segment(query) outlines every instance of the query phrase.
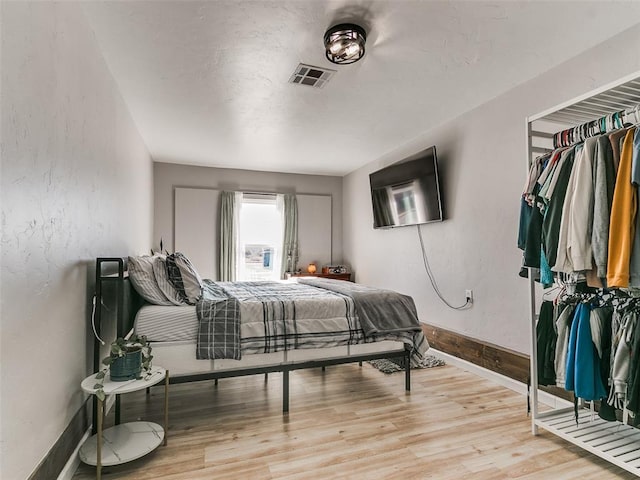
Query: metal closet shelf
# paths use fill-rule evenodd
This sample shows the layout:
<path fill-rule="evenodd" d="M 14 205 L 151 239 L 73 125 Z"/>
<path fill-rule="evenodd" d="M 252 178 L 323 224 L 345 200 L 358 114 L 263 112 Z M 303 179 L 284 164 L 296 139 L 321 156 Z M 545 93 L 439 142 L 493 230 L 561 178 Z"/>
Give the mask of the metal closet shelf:
<path fill-rule="evenodd" d="M 581 410 L 577 426 L 573 414 L 573 407 L 553 409 L 549 411 L 539 412 L 538 399 L 537 351 L 536 330 L 536 287 L 531 267 L 529 273 L 531 354 L 530 358 L 532 387 L 530 395 L 531 405 L 532 433 L 537 436 L 538 428 L 542 428 L 618 466 L 640 477 L 640 430 L 618 422 L 605 422 L 585 409 Z M 533 145 L 537 142 L 549 141 L 549 134 L 535 128 L 534 123 L 538 121 L 562 124 L 561 129 L 587 123 L 616 112 L 636 110 L 640 102 L 640 71 L 622 79 L 533 116 L 527 118 L 527 170 L 532 158 L 546 149 Z"/>
<path fill-rule="evenodd" d="M 529 122 L 540 120 L 557 123 L 575 125 L 591 121 L 596 119 L 619 111 L 632 109 L 640 104 L 640 71 L 616 82 L 557 106 L 529 118 Z"/>

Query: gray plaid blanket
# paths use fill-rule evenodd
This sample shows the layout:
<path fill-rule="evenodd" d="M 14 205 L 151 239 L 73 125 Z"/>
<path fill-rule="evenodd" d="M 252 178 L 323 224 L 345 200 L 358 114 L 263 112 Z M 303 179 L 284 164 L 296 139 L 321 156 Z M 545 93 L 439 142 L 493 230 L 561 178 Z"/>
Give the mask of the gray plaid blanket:
<path fill-rule="evenodd" d="M 204 280 L 202 295 L 195 305 L 199 324 L 196 355 L 196 359 L 212 359 L 227 358 L 241 360 L 240 337 L 240 311 L 238 299 L 229 296 L 220 286 L 208 280 Z"/>
<path fill-rule="evenodd" d="M 397 332 L 366 335 L 361 326 L 353 299 L 348 295 L 309 285 L 278 282 L 213 282 L 205 279 L 204 293 L 197 305 L 199 324 L 197 358 L 209 359 L 222 358 L 240 359 L 243 354 L 276 352 L 285 350 L 330 347 L 360 344 L 383 340 L 399 340 L 411 346 L 414 358 L 419 361 L 429 347 L 422 332 Z"/>

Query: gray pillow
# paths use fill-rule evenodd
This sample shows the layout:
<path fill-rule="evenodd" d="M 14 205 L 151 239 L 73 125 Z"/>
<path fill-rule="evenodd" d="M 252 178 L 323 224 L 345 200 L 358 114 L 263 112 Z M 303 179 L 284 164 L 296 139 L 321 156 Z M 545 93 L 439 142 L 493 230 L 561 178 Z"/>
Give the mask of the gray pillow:
<path fill-rule="evenodd" d="M 195 304 L 200 297 L 202 292 L 202 280 L 190 261 L 186 256 L 179 252 L 166 256 L 167 274 L 170 281 L 183 299 L 190 304 Z"/>
<path fill-rule="evenodd" d="M 129 277 L 134 288 L 147 302 L 157 305 L 174 305 L 160 289 L 156 282 L 153 270 L 153 262 L 156 257 L 146 256 L 138 256 L 136 257 L 128 256 L 128 267 Z"/>
<path fill-rule="evenodd" d="M 183 305 L 186 303 L 173 285 L 169 280 L 167 273 L 166 262 L 166 257 L 163 255 L 154 256 L 153 265 L 153 271 L 156 282 L 159 288 L 168 300 L 174 305 Z"/>

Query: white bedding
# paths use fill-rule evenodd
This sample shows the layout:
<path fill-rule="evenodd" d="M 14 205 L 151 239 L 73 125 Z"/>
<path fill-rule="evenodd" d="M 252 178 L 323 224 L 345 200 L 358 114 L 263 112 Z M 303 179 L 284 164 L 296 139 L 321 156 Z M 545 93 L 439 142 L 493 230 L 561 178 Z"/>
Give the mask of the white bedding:
<path fill-rule="evenodd" d="M 162 342 L 185 341 L 195 342 L 197 338 L 198 328 L 198 320 L 195 306 L 186 305 L 182 306 L 169 306 L 145 305 L 137 312 L 135 323 L 135 330 L 138 335 L 145 335 L 150 342 Z"/>

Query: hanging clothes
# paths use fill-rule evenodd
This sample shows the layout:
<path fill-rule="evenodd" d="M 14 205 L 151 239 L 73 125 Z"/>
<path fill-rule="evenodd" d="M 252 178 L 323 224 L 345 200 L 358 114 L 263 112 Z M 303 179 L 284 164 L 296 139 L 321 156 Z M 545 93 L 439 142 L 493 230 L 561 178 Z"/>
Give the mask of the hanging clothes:
<path fill-rule="evenodd" d="M 608 287 L 629 287 L 629 266 L 632 246 L 635 230 L 635 218 L 637 207 L 637 191 L 631 183 L 631 175 L 634 129 L 629 129 L 625 137 L 623 148 L 620 157 L 620 163 L 617 175 L 612 206 L 609 233 L 610 231 L 608 250 L 607 283 Z"/>
<path fill-rule="evenodd" d="M 578 146 L 572 174 L 564 203 L 558 251 L 558 255 L 555 266 L 552 270 L 569 273 L 573 272 L 591 270 L 593 265 L 593 256 L 591 242 L 593 219 L 594 190 L 593 173 L 593 168 L 597 138 L 590 137 L 583 143 L 582 147 Z"/>
<path fill-rule="evenodd" d="M 543 215 L 539 208 L 534 204 L 531 210 L 524 252 L 524 266 L 529 267 L 540 268 L 540 263 L 542 244 L 542 231 Z M 533 195 L 535 196 L 540 186 L 536 184 L 534 187 Z"/>
<path fill-rule="evenodd" d="M 601 307 L 592 309 L 590 317 L 590 323 L 593 342 L 599 356 L 600 374 L 603 385 L 608 392 L 610 373 L 611 346 L 613 307 Z M 607 421 L 616 421 L 615 408 L 605 401 L 601 401 L 598 413 L 599 417 Z"/>
<path fill-rule="evenodd" d="M 557 176 L 553 176 L 556 180 L 549 201 L 547 210 L 543 221 L 542 230 L 542 247 L 549 265 L 555 265 L 557 256 L 559 234 L 562 217 L 562 212 L 569 180 L 573 166 L 575 154 L 575 148 L 570 148 L 563 153 L 564 161 L 557 167 L 559 168 Z"/>
<path fill-rule="evenodd" d="M 629 370 L 627 385 L 627 394 L 628 402 L 627 407 L 631 412 L 640 413 L 640 357 L 638 353 L 640 352 L 640 328 L 637 328 L 637 324 L 632 333 L 631 340 Z"/>
<path fill-rule="evenodd" d="M 575 399 L 602 400 L 598 415 L 608 421 L 616 420 L 616 410 L 625 408 L 640 415 L 640 299 L 617 288 L 640 288 L 640 126 L 622 125 L 623 115 L 615 113 L 554 135 L 554 150 L 547 158 L 538 157 L 531 165 L 523 193 L 518 244 L 522 247 L 525 264 L 539 269 L 541 284 L 550 285 L 557 279 L 564 287 L 556 309 L 547 300 L 542 303 L 536 328 L 538 377 L 540 385 L 557 385 L 574 392 Z M 564 289 L 570 285 L 595 287 L 579 290 Z M 574 406 L 577 421 L 577 402 Z"/>
<path fill-rule="evenodd" d="M 540 254 L 540 282 L 544 288 L 548 288 L 553 285 L 554 279 L 553 273 L 549 264 L 545 256 L 543 249 L 541 247 Z"/>
<path fill-rule="evenodd" d="M 534 191 L 536 187 L 537 181 L 542 173 L 549 157 L 549 155 L 543 155 L 536 158 L 531 164 L 523 190 L 523 198 L 527 201 L 529 205 L 534 205 L 535 198 Z"/>
<path fill-rule="evenodd" d="M 551 158 L 552 166 L 552 170 L 548 176 L 543 180 L 539 194 L 547 205 L 553 195 L 561 169 L 569 156 L 571 148 L 561 148 L 554 151 Z"/>
<path fill-rule="evenodd" d="M 613 155 L 614 167 L 617 173 L 619 168 L 621 147 L 620 148 L 620 143 L 626 135 L 626 129 L 619 129 L 621 130 L 616 130 L 609 133 L 608 136 L 612 147 Z"/>
<path fill-rule="evenodd" d="M 569 334 L 574 314 L 575 305 L 571 304 L 560 304 L 559 308 L 561 312 L 556 320 L 556 329 L 557 335 L 555 356 L 554 363 L 554 368 L 556 375 L 556 385 L 564 389 L 565 385 L 567 356 L 569 338 Z"/>
<path fill-rule="evenodd" d="M 613 307 L 599 307 L 593 308 L 590 314 L 590 325 L 593 343 L 596 349 L 599 361 L 599 367 L 601 379 L 604 386 L 608 385 L 610 368 L 612 325 Z"/>
<path fill-rule="evenodd" d="M 525 250 L 528 228 L 530 221 L 531 215 L 533 208 L 527 202 L 523 196 L 521 202 L 518 233 L 517 245 L 520 250 Z"/>
<path fill-rule="evenodd" d="M 637 314 L 633 309 L 624 313 L 621 320 L 621 324 L 616 335 L 615 350 L 614 358 L 611 373 L 611 387 L 608 399 L 609 404 L 619 409 L 624 408 L 627 395 L 627 386 L 629 375 L 631 352 L 631 343 L 637 322 Z"/>
<path fill-rule="evenodd" d="M 593 342 L 590 324 L 591 306 L 581 302 L 576 309 L 570 333 L 567 357 L 566 377 L 565 386 L 566 390 L 574 391 L 575 396 L 587 400 L 599 400 L 606 397 L 607 393 L 602 382 L 600 371 L 600 364 L 596 349 Z"/>
<path fill-rule="evenodd" d="M 596 145 L 593 182 L 594 187 L 593 225 L 591 242 L 597 277 L 606 278 L 607 269 L 610 214 L 615 184 L 615 170 L 613 160 L 613 149 L 607 136 L 603 135 L 596 138 Z"/>
<path fill-rule="evenodd" d="M 544 301 L 541 306 L 538 322 L 536 327 L 537 347 L 537 360 L 538 382 L 541 385 L 556 385 L 556 380 L 555 368 L 554 364 L 555 360 L 556 341 L 557 337 L 554 326 L 554 306 L 552 301 Z"/>
<path fill-rule="evenodd" d="M 638 237 L 640 234 L 640 208 L 640 195 L 636 194 L 636 211 L 633 243 L 630 260 L 629 271 L 629 287 L 640 287 L 640 240 Z M 640 183 L 640 129 L 636 129 L 633 138 L 632 147 L 631 178 L 631 182 L 636 192 Z"/>

